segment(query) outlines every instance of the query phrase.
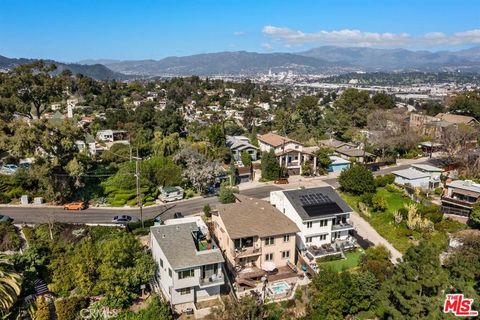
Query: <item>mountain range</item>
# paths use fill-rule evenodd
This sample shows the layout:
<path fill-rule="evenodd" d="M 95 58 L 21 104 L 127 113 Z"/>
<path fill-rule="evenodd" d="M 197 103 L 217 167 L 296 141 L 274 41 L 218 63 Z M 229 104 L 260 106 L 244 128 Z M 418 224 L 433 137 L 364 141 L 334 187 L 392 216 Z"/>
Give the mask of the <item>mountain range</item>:
<path fill-rule="evenodd" d="M 178 76 L 199 75 L 203 76 L 222 75 L 253 75 L 262 73 L 273 72 L 292 71 L 299 74 L 335 74 L 360 71 L 369 72 L 386 72 L 419 71 L 432 72 L 449 71 L 480 72 L 480 46 L 458 51 L 415 51 L 404 49 L 381 49 L 358 47 L 346 47 L 324 46 L 305 51 L 294 53 L 261 53 L 241 51 L 229 52 L 208 53 L 179 57 L 169 57 L 159 60 L 128 60 L 124 61 L 107 59 L 97 60 L 83 60 L 76 63 L 68 63 L 56 62 L 60 70 L 69 69 L 74 73 L 81 73 L 100 80 L 109 79 L 125 79 L 137 77 Z M 0 56 L 0 69 L 9 69 L 17 65 L 34 61 L 30 59 L 13 59 Z"/>
<path fill-rule="evenodd" d="M 73 74 L 82 74 L 93 78 L 99 80 L 110 80 L 108 79 L 124 80 L 132 77 L 113 71 L 104 65 L 102 64 L 90 64 L 68 63 L 64 63 L 51 60 L 44 60 L 48 63 L 54 63 L 58 66 L 54 73 L 56 74 L 61 72 L 66 69 L 70 70 Z M 38 59 L 12 58 L 8 58 L 0 55 L 0 70 L 8 70 L 13 68 L 16 66 L 31 63 Z"/>

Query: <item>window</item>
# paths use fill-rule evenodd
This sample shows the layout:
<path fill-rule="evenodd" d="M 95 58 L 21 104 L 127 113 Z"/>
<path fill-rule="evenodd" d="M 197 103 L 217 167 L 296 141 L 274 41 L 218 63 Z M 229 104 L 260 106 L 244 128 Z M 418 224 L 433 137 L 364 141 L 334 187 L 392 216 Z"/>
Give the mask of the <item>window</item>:
<path fill-rule="evenodd" d="M 322 227 L 327 226 L 328 220 L 320 220 L 320 227 Z"/>
<path fill-rule="evenodd" d="M 306 243 L 311 243 L 312 241 L 312 237 L 306 237 Z"/>
<path fill-rule="evenodd" d="M 326 234 L 324 235 L 320 235 L 319 238 L 321 240 L 326 240 L 327 235 Z"/>
<path fill-rule="evenodd" d="M 306 225 L 307 228 L 312 228 L 313 224 L 313 222 L 307 222 Z"/>
<path fill-rule="evenodd" d="M 265 245 L 273 245 L 274 243 L 274 237 L 267 237 L 265 240 Z"/>
<path fill-rule="evenodd" d="M 290 251 L 284 251 L 280 252 L 282 253 L 282 259 L 286 259 L 290 257 Z"/>
<path fill-rule="evenodd" d="M 164 260 L 160 259 L 160 265 L 163 269 L 164 264 L 163 266 L 163 261 Z"/>
<path fill-rule="evenodd" d="M 191 293 L 191 288 L 184 288 L 180 289 L 180 295 L 187 295 Z"/>
<path fill-rule="evenodd" d="M 273 259 L 273 253 L 268 253 L 270 254 L 266 254 L 265 257 L 265 261 L 272 261 Z"/>
<path fill-rule="evenodd" d="M 168 271 L 169 277 L 172 278 L 172 271 L 169 267 Z"/>
<path fill-rule="evenodd" d="M 284 235 L 283 240 L 285 242 L 289 242 L 290 238 L 290 235 Z"/>
<path fill-rule="evenodd" d="M 180 271 L 178 273 L 178 278 L 180 279 L 189 278 L 194 276 L 194 269 L 188 269 L 190 270 L 186 270 Z"/>

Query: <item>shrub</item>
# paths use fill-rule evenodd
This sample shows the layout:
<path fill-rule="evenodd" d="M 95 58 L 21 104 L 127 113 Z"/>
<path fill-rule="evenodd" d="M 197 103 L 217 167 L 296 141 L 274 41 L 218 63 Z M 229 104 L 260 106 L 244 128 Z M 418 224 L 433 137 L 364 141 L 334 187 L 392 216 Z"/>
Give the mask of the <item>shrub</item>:
<path fill-rule="evenodd" d="M 382 212 L 386 211 L 387 207 L 387 204 L 384 198 L 381 196 L 377 194 L 375 194 L 372 198 L 372 208 L 376 211 Z"/>
<path fill-rule="evenodd" d="M 9 222 L 0 222 L 0 251 L 19 250 L 21 245 L 21 240 L 18 234 L 17 234 L 15 226 Z"/>
<path fill-rule="evenodd" d="M 9 190 L 10 191 L 5 192 L 6 197 L 11 198 L 15 198 L 15 199 L 19 198 L 24 194 L 24 190 L 20 187 L 16 187 Z"/>
<path fill-rule="evenodd" d="M 406 220 L 408 217 L 408 209 L 404 207 L 403 207 L 399 209 L 398 212 L 401 216 L 403 220 Z"/>
<path fill-rule="evenodd" d="M 317 263 L 327 262 L 331 261 L 335 261 L 343 259 L 343 257 L 341 253 L 337 253 L 339 254 L 328 255 L 328 256 L 321 257 L 317 259 Z"/>
<path fill-rule="evenodd" d="M 354 165 L 351 167 L 341 172 L 338 180 L 342 190 L 356 194 L 372 193 L 376 191 L 375 181 L 372 172 L 364 166 L 360 165 Z"/>
<path fill-rule="evenodd" d="M 72 296 L 74 297 L 56 299 L 54 302 L 58 320 L 73 320 L 78 319 L 80 310 L 84 309 L 88 307 L 88 301 L 86 298 L 77 296 Z"/>
<path fill-rule="evenodd" d="M 24 236 L 26 240 L 29 245 L 32 244 L 35 238 L 35 236 L 34 232 L 32 228 L 26 225 L 22 226 L 22 231 Z"/>
<path fill-rule="evenodd" d="M 236 199 L 234 192 L 235 193 L 239 193 L 238 189 L 230 186 L 225 182 L 223 182 L 220 187 L 219 196 L 219 201 L 223 204 L 234 203 Z"/>
<path fill-rule="evenodd" d="M 142 223 L 141 221 L 137 221 L 135 222 L 131 222 L 127 224 L 128 229 L 132 231 L 133 231 L 136 229 L 141 229 L 142 227 Z M 144 220 L 144 227 L 147 228 L 148 228 L 154 225 L 154 220 L 152 219 L 146 219 L 148 220 Z"/>
<path fill-rule="evenodd" d="M 209 218 L 211 217 L 211 210 L 212 212 L 211 208 L 209 204 L 205 204 L 203 208 L 203 212 L 206 217 Z"/>
<path fill-rule="evenodd" d="M 11 198 L 4 193 L 2 192 L 0 192 L 0 203 L 5 204 L 10 203 L 11 199 Z"/>
<path fill-rule="evenodd" d="M 385 186 L 385 190 L 386 190 L 393 193 L 402 193 L 403 191 L 402 189 L 398 187 L 393 184 L 389 184 Z"/>
<path fill-rule="evenodd" d="M 439 207 L 435 205 L 431 205 L 429 206 L 421 206 L 418 211 L 421 216 L 428 219 L 434 223 L 438 223 L 442 221 L 443 219 L 443 213 L 441 212 Z"/>
<path fill-rule="evenodd" d="M 374 193 L 363 193 L 359 198 L 359 202 L 361 202 L 368 206 L 372 206 L 373 202 Z"/>
<path fill-rule="evenodd" d="M 434 194 L 435 194 L 440 196 L 443 192 L 443 188 L 441 187 L 437 187 L 436 189 L 435 187 Z"/>
<path fill-rule="evenodd" d="M 384 187 L 390 184 L 394 183 L 395 177 L 395 175 L 391 174 L 387 174 L 382 176 L 377 176 L 375 179 L 375 183 L 377 187 Z"/>

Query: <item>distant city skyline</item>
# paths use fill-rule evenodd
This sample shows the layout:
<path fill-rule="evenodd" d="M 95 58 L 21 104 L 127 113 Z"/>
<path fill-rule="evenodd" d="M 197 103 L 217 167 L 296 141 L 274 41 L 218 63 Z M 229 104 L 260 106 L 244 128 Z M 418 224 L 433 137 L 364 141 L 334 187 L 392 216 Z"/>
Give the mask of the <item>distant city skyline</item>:
<path fill-rule="evenodd" d="M 0 54 L 9 57 L 42 58 L 68 62 L 90 59 L 115 59 L 119 60 L 160 59 L 169 56 L 180 56 L 221 51 L 296 52 L 323 45 L 346 46 L 362 46 L 380 48 L 404 48 L 418 50 L 456 50 L 480 45 L 480 2 L 469 0 L 458 2 L 441 0 L 433 1 L 394 0 L 390 1 L 356 0 L 332 1 L 242 0 L 221 1 L 217 0 L 159 1 L 140 0 L 136 1 L 106 1 L 0 0 Z"/>

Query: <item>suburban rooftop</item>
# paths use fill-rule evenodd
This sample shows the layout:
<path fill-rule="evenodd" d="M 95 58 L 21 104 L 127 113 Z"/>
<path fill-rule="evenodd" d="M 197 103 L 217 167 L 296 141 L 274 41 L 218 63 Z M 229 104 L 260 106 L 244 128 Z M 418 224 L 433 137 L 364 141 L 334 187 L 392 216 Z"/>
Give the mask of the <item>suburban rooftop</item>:
<path fill-rule="evenodd" d="M 263 142 L 273 147 L 277 147 L 287 143 L 292 142 L 300 145 L 304 145 L 303 144 L 297 141 L 291 139 L 287 137 L 282 136 L 272 132 L 270 132 L 263 135 L 258 135 L 258 140 Z"/>
<path fill-rule="evenodd" d="M 469 180 L 454 180 L 448 184 L 448 187 L 451 187 L 480 193 L 480 184 L 475 183 Z"/>
<path fill-rule="evenodd" d="M 321 187 L 305 189 L 296 189 L 280 191 L 283 192 L 303 221 L 312 220 L 343 213 L 349 213 L 353 211 L 332 187 Z M 312 197 L 312 201 L 308 200 Z"/>
<path fill-rule="evenodd" d="M 168 261 L 174 270 L 182 269 L 211 264 L 224 262 L 223 255 L 215 243 L 215 249 L 202 251 L 198 251 L 192 233 L 199 230 L 199 226 L 194 222 L 187 222 L 185 223 L 179 223 L 168 225 L 154 226 L 150 228 L 150 230 L 166 257 Z"/>
<path fill-rule="evenodd" d="M 417 179 L 429 177 L 431 176 L 427 173 L 411 168 L 401 170 L 393 171 L 392 174 L 405 178 L 410 179 Z"/>
<path fill-rule="evenodd" d="M 235 195 L 240 202 L 229 204 L 221 204 L 217 206 L 218 214 L 224 224 L 231 239 L 236 239 L 251 236 L 257 236 L 261 238 L 271 236 L 286 234 L 290 234 L 298 232 L 299 230 L 295 223 L 288 218 L 268 202 L 239 195 Z"/>

